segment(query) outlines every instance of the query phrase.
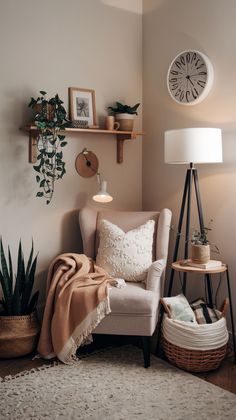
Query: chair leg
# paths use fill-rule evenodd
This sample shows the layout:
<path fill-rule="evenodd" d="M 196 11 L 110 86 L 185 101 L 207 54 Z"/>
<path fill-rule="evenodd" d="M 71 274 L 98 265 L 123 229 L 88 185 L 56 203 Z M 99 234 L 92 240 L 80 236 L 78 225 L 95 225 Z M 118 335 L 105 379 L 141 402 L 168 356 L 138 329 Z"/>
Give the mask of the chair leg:
<path fill-rule="evenodd" d="M 150 366 L 150 337 L 148 336 L 143 336 L 141 337 L 142 341 L 142 345 L 144 361 L 144 367 L 147 368 Z"/>

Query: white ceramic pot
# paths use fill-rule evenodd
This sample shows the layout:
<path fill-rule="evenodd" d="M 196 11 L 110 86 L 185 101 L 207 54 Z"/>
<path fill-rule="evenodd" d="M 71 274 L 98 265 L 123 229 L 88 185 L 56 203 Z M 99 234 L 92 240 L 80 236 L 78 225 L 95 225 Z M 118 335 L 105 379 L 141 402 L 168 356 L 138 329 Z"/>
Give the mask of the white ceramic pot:
<path fill-rule="evenodd" d="M 124 131 L 133 131 L 134 121 L 134 119 L 135 115 L 133 114 L 122 113 L 120 114 L 116 114 L 115 118 L 118 123 L 119 121 L 120 127 L 119 125 L 119 130 Z"/>

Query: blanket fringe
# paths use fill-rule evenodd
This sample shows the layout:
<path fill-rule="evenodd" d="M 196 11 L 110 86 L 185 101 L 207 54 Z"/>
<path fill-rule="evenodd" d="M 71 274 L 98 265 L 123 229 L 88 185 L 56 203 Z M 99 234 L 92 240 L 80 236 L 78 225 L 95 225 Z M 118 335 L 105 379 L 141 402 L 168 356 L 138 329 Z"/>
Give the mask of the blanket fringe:
<path fill-rule="evenodd" d="M 33 368 L 29 370 L 25 370 L 18 373 L 14 375 L 8 375 L 4 377 L 0 377 L 0 382 L 4 382 L 12 380 L 18 378 L 27 376 L 33 374 L 31 373 L 36 373 L 39 371 L 44 371 L 48 369 L 60 365 L 58 364 L 62 364 L 58 361 L 55 361 L 49 364 L 45 364 L 41 366 Z"/>
<path fill-rule="evenodd" d="M 94 310 L 93 312 L 89 314 L 85 321 L 89 318 L 89 325 L 85 327 L 83 326 L 84 320 L 75 330 L 72 335 L 67 342 L 61 352 L 57 356 L 59 360 L 66 364 L 70 364 L 77 363 L 79 359 L 76 355 L 77 348 L 81 346 L 87 339 L 92 332 L 105 316 L 111 312 L 109 300 L 109 296 L 101 302 Z"/>

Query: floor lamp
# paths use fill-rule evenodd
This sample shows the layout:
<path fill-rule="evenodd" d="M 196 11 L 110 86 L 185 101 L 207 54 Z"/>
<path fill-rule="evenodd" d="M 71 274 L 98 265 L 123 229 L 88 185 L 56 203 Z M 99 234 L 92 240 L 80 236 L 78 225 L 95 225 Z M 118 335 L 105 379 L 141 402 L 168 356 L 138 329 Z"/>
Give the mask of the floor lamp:
<path fill-rule="evenodd" d="M 171 130 L 165 132 L 165 163 L 172 164 L 189 164 L 186 175 L 178 225 L 176 241 L 174 250 L 173 261 L 177 260 L 185 210 L 186 209 L 185 243 L 184 254 L 184 259 L 188 259 L 188 249 L 190 225 L 190 214 L 193 185 L 196 198 L 200 232 L 204 227 L 204 220 L 200 194 L 197 169 L 194 166 L 194 164 L 207 163 L 217 163 L 222 162 L 222 136 L 221 129 L 217 128 L 187 128 L 183 129 Z M 168 290 L 168 296 L 171 295 L 174 277 L 174 271 L 172 268 L 171 272 Z M 182 290 L 185 295 L 186 290 L 186 273 L 184 273 Z M 211 288 L 210 277 L 208 274 L 207 279 L 208 290 Z"/>

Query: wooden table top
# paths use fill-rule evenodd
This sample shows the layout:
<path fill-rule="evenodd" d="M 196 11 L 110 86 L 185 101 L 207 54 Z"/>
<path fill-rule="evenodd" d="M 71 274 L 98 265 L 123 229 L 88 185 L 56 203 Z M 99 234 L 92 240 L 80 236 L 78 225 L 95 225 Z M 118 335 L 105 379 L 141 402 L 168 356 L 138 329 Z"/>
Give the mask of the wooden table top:
<path fill-rule="evenodd" d="M 201 268 L 193 267 L 186 265 L 186 260 L 181 260 L 172 263 L 171 266 L 174 270 L 181 272 L 193 273 L 206 274 L 213 274 L 222 273 L 226 271 L 227 269 L 227 265 L 222 263 L 222 267 L 218 267 L 206 269 Z"/>

